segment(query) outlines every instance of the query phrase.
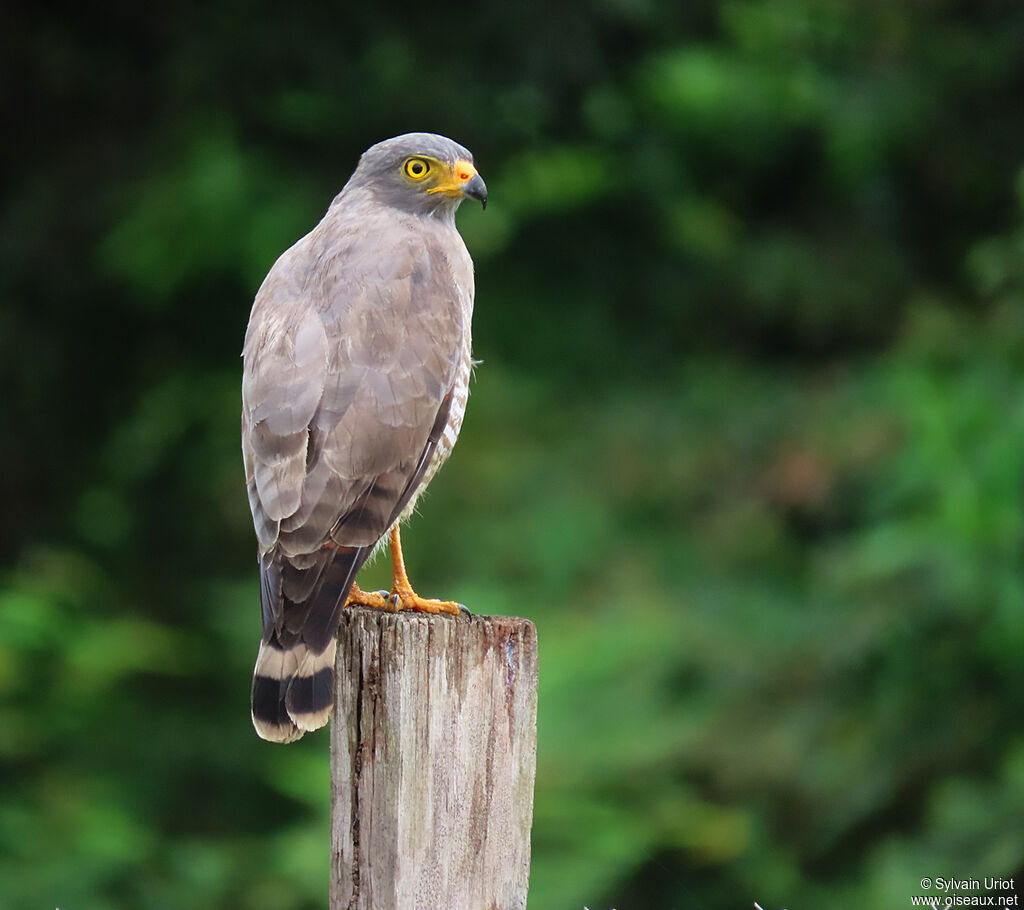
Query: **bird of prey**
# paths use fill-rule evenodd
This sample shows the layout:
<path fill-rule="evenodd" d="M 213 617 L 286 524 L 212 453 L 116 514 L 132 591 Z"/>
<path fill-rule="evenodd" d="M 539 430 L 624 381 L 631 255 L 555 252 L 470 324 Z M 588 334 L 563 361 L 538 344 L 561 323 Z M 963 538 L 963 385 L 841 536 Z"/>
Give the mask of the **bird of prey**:
<path fill-rule="evenodd" d="M 486 204 L 487 190 L 466 148 L 440 135 L 414 132 L 377 143 L 362 155 L 354 172 L 319 224 L 277 260 L 256 294 L 243 346 L 242 443 L 248 495 L 258 541 L 263 631 L 252 687 L 252 720 L 260 737 L 287 743 L 327 723 L 334 698 L 335 633 L 345 604 L 457 614 L 458 604 L 422 598 L 411 587 L 403 564 L 399 526 L 451 451 L 463 421 L 471 369 L 471 320 L 474 298 L 473 264 L 455 224 L 455 211 L 465 197 Z M 394 584 L 391 592 L 363 592 L 355 583 L 356 573 L 377 546 L 390 539 Z"/>

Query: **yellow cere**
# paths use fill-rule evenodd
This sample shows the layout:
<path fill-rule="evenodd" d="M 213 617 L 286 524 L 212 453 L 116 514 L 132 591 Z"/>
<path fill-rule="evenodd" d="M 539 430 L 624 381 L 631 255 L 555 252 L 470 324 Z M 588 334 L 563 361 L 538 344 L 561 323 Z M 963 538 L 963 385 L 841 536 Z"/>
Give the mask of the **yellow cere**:
<path fill-rule="evenodd" d="M 459 159 L 450 171 L 445 165 L 444 169 L 448 175 L 448 179 L 440 182 L 435 186 L 426 191 L 430 194 L 441 193 L 451 196 L 461 196 L 463 185 L 477 175 L 475 167 L 468 161 Z"/>

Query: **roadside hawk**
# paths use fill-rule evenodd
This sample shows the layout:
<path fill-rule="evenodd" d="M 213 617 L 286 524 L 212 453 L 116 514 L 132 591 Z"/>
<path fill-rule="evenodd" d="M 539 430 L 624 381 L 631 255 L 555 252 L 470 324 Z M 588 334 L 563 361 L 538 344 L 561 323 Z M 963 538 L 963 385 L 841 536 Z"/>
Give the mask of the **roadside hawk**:
<path fill-rule="evenodd" d="M 252 719 L 261 738 L 287 743 L 327 724 L 334 697 L 335 635 L 342 607 L 355 603 L 385 608 L 458 613 L 458 604 L 421 598 L 410 586 L 402 558 L 399 526 L 451 451 L 463 421 L 471 369 L 471 320 L 474 297 L 473 264 L 455 224 L 455 211 L 466 196 L 486 204 L 487 190 L 467 149 L 440 135 L 413 132 L 371 146 L 318 225 L 277 260 L 256 294 L 243 346 L 242 443 L 248 495 L 258 541 L 263 631 L 252 687 Z M 395 583 L 391 592 L 362 592 L 355 583 L 356 573 L 389 531 Z"/>

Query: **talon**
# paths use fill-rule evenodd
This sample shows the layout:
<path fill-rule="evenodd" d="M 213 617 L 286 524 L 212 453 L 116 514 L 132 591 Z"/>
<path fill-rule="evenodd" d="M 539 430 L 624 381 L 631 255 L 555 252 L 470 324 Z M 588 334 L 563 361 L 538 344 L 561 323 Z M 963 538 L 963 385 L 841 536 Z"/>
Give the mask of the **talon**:
<path fill-rule="evenodd" d="M 345 604 L 346 607 L 360 606 L 378 609 L 387 609 L 389 601 L 389 592 L 383 591 L 365 592 L 360 589 L 357 584 L 353 584 L 352 588 Z"/>
<path fill-rule="evenodd" d="M 455 602 L 424 598 L 411 591 L 396 593 L 392 596 L 397 605 L 397 610 L 403 611 L 408 610 L 433 614 L 444 613 L 459 615 L 465 608 Z"/>
<path fill-rule="evenodd" d="M 423 598 L 414 591 L 408 579 L 401 547 L 399 528 L 396 524 L 392 529 L 390 544 L 393 568 L 393 582 L 392 596 L 395 600 L 397 610 L 408 610 L 433 614 L 446 613 L 457 615 L 465 608 L 455 602 Z"/>
<path fill-rule="evenodd" d="M 471 612 L 463 605 L 455 602 L 423 598 L 416 593 L 409 582 L 402 555 L 400 539 L 397 526 L 391 531 L 391 549 L 392 553 L 394 586 L 391 591 L 379 590 L 370 592 L 362 591 L 357 584 L 353 584 L 345 606 L 361 606 L 385 610 L 389 612 L 411 611 L 433 614 L 443 613 L 472 616 Z"/>

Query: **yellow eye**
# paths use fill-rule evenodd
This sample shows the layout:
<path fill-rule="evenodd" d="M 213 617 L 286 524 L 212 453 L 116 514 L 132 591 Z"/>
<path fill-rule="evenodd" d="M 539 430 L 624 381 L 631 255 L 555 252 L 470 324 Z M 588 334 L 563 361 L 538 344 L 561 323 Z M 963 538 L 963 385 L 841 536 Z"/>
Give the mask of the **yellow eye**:
<path fill-rule="evenodd" d="M 430 170 L 430 165 L 425 159 L 413 157 L 407 160 L 404 165 L 404 171 L 407 176 L 414 180 L 421 180 L 426 177 Z"/>

